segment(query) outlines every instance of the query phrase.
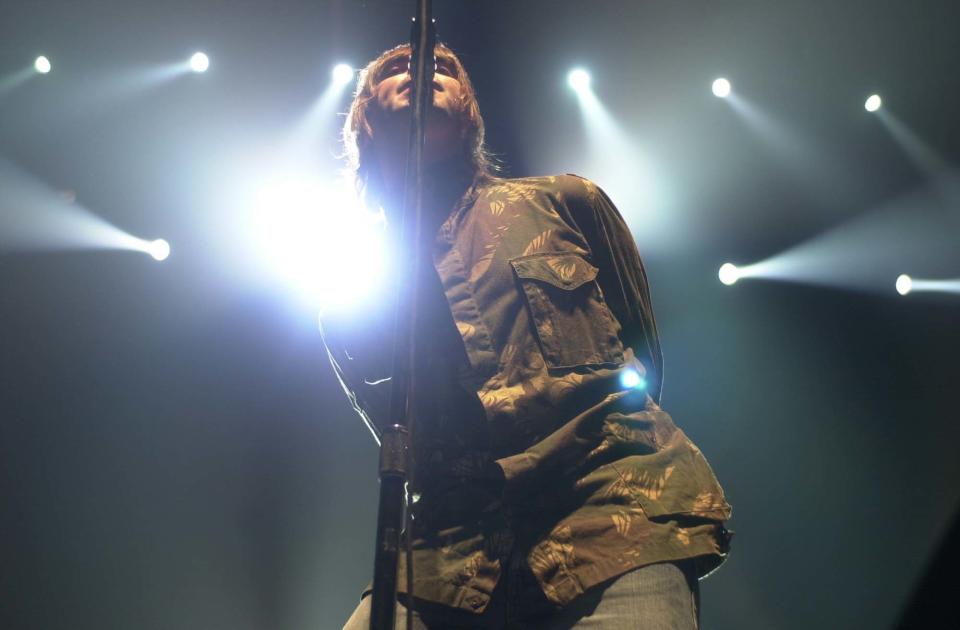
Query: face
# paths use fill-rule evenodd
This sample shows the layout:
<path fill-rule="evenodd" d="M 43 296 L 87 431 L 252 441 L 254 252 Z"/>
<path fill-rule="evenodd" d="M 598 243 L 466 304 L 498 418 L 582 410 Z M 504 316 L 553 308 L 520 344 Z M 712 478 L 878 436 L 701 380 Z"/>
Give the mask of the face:
<path fill-rule="evenodd" d="M 371 104 L 383 115 L 396 114 L 409 108 L 412 89 L 412 78 L 409 66 L 410 62 L 409 54 L 400 51 L 381 65 L 374 78 L 374 100 Z M 459 115 L 459 109 L 462 93 L 456 64 L 448 55 L 439 49 L 435 58 L 435 71 L 433 81 L 433 113 L 443 113 L 447 118 L 456 119 Z"/>
<path fill-rule="evenodd" d="M 406 146 L 410 120 L 409 106 L 412 89 L 412 79 L 409 68 L 409 55 L 401 50 L 384 61 L 373 77 L 372 99 L 369 104 L 369 117 L 374 145 L 384 141 L 386 146 Z M 432 162 L 443 160 L 462 152 L 463 144 L 461 105 L 463 91 L 456 62 L 443 49 L 437 49 L 435 63 L 435 71 L 432 84 L 432 108 L 428 116 L 425 140 L 425 158 Z"/>

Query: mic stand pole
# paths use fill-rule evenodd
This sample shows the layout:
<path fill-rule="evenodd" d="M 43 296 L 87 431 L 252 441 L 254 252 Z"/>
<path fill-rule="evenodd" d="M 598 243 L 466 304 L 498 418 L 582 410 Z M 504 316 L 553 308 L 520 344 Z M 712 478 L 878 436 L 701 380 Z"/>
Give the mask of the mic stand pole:
<path fill-rule="evenodd" d="M 402 265 L 397 289 L 396 310 L 390 404 L 390 424 L 382 432 L 379 466 L 380 488 L 370 626 L 370 630 L 394 630 L 398 558 L 410 459 L 411 437 L 419 389 L 415 335 L 418 317 L 420 277 L 427 262 L 423 234 L 423 158 L 426 115 L 432 103 L 435 38 L 431 0 L 418 0 L 412 29 L 410 69 L 412 73 L 410 138 L 400 235 Z"/>

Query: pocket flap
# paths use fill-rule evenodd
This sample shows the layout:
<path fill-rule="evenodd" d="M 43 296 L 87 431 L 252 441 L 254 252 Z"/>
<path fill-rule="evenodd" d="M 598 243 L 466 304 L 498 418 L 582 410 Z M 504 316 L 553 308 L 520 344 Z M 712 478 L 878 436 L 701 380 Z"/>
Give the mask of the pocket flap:
<path fill-rule="evenodd" d="M 525 256 L 509 260 L 519 278 L 538 280 L 559 288 L 567 290 L 573 290 L 596 278 L 598 269 L 589 263 L 579 253 L 547 253 Z"/>

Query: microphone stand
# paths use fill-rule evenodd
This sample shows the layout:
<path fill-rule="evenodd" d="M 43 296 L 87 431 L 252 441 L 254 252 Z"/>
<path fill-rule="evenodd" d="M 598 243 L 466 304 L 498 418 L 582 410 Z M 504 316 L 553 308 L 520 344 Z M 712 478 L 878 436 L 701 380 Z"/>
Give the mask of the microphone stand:
<path fill-rule="evenodd" d="M 398 558 L 411 456 L 411 438 L 419 394 L 418 361 L 415 333 L 418 319 L 420 278 L 427 260 L 423 235 L 424 141 L 426 117 L 432 103 L 434 64 L 435 33 L 431 0 L 417 0 L 417 8 L 412 27 L 410 69 L 412 73 L 410 135 L 403 205 L 399 231 L 402 265 L 397 289 L 390 403 L 390 423 L 382 432 L 379 465 L 380 487 L 370 625 L 370 630 L 394 630 Z M 407 573 L 413 571 L 408 552 Z M 408 550 L 411 533 L 408 529 Z"/>

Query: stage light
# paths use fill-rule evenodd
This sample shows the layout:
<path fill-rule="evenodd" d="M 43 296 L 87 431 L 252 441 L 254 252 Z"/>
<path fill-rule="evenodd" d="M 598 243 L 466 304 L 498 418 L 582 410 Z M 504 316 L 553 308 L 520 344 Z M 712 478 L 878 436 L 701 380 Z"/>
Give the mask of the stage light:
<path fill-rule="evenodd" d="M 865 109 L 869 112 L 875 112 L 881 108 L 882 104 L 882 100 L 880 96 L 875 93 L 867 98 L 864 105 Z"/>
<path fill-rule="evenodd" d="M 568 83 L 575 91 L 580 92 L 589 90 L 591 81 L 590 75 L 583 69 L 578 68 L 571 71 L 568 75 Z"/>
<path fill-rule="evenodd" d="M 204 52 L 195 52 L 190 59 L 190 66 L 191 70 L 197 73 L 204 73 L 209 67 L 209 58 Z"/>
<path fill-rule="evenodd" d="M 170 251 L 170 245 L 165 239 L 158 239 L 149 243 L 147 247 L 147 253 L 157 261 L 162 261 L 169 257 Z"/>
<path fill-rule="evenodd" d="M 333 70 L 333 81 L 337 84 L 344 85 L 348 84 L 353 80 L 354 74 L 353 68 L 349 65 L 344 63 L 340 63 L 335 66 Z"/>
<path fill-rule="evenodd" d="M 911 291 L 913 287 L 913 283 L 912 279 L 909 275 L 905 274 L 901 274 L 896 281 L 896 288 L 897 292 L 901 295 L 907 295 Z"/>
<path fill-rule="evenodd" d="M 720 281 L 725 285 L 730 286 L 737 282 L 740 278 L 740 271 L 737 266 L 731 263 L 725 263 L 720 268 L 718 274 Z"/>
<path fill-rule="evenodd" d="M 41 74 L 46 74 L 50 72 L 52 66 L 49 60 L 46 56 L 41 55 L 37 57 L 34 63 L 34 67 L 37 72 Z"/>
<path fill-rule="evenodd" d="M 645 380 L 636 370 L 630 369 L 625 369 L 620 376 L 620 382 L 623 388 L 628 389 L 645 389 L 647 384 Z"/>
<path fill-rule="evenodd" d="M 731 84 L 726 78 L 718 78 L 712 82 L 712 91 L 714 95 L 720 98 L 726 98 L 731 92 Z"/>

